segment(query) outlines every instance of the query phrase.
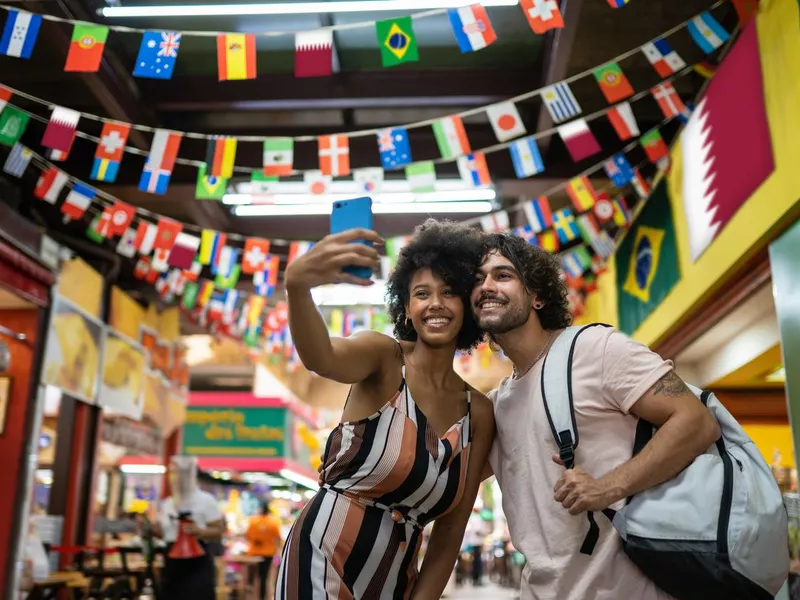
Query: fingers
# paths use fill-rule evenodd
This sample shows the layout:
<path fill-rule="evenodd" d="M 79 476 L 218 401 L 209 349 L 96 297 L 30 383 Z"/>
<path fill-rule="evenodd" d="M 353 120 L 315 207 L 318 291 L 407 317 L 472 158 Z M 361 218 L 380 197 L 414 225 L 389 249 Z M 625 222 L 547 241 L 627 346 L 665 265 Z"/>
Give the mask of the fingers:
<path fill-rule="evenodd" d="M 331 236 L 331 239 L 341 243 L 348 243 L 360 240 L 368 241 L 377 244 L 383 244 L 383 239 L 375 231 L 359 228 L 351 229 Z"/>
<path fill-rule="evenodd" d="M 552 461 L 562 467 L 566 466 L 564 462 L 560 459 L 559 455 L 553 454 L 551 457 Z"/>
<path fill-rule="evenodd" d="M 365 287 L 369 286 L 374 285 L 374 280 L 361 278 L 351 274 L 342 272 L 338 275 L 337 280 L 338 283 L 345 283 Z"/>
<path fill-rule="evenodd" d="M 348 252 L 336 257 L 332 262 L 332 265 L 339 268 L 349 266 L 366 267 L 376 271 L 380 269 L 380 261 L 367 256 L 362 255 L 358 253 L 352 253 Z"/>

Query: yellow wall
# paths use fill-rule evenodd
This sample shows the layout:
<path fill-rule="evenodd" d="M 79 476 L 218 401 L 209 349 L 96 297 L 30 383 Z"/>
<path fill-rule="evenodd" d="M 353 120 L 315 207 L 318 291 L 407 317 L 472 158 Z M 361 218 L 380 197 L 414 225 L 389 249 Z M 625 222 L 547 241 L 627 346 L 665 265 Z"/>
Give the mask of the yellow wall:
<path fill-rule="evenodd" d="M 74 304 L 96 318 L 100 318 L 103 294 L 104 280 L 100 274 L 80 258 L 76 257 L 62 264 L 58 284 L 58 294 L 69 300 Z"/>
<path fill-rule="evenodd" d="M 781 467 L 795 468 L 795 462 L 791 429 L 789 425 L 744 425 L 743 428 L 759 449 L 768 464 L 772 465 L 775 458 L 775 453 L 776 449 L 781 455 Z"/>
<path fill-rule="evenodd" d="M 682 278 L 665 300 L 641 325 L 632 337 L 646 344 L 653 345 L 668 334 L 677 321 L 720 287 L 732 270 L 765 246 L 774 236 L 776 229 L 794 220 L 800 210 L 800 180 L 798 168 L 800 164 L 800 75 L 800 17 L 796 0 L 761 0 L 757 22 L 767 110 L 776 164 L 775 171 L 742 207 L 696 263 L 692 265 L 681 197 L 682 167 L 680 140 L 672 148 L 673 163 L 668 179 L 678 242 Z M 616 282 L 612 272 L 600 277 L 597 290 L 590 299 L 586 314 L 581 320 L 617 323 Z"/>

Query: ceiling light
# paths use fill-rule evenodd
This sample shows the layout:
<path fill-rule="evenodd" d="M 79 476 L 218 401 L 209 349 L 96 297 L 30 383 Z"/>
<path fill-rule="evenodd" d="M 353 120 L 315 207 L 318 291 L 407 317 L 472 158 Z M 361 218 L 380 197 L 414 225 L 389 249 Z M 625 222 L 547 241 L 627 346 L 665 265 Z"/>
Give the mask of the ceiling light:
<path fill-rule="evenodd" d="M 496 198 L 496 190 L 487 188 L 471 189 L 444 191 L 439 191 L 422 195 L 416 195 L 410 192 L 384 193 L 370 195 L 374 204 L 385 204 L 408 203 L 422 201 L 426 202 L 491 201 Z M 261 204 L 322 204 L 329 205 L 333 202 L 351 199 L 358 196 L 358 193 L 341 194 L 337 193 L 320 195 L 296 194 L 270 194 L 266 195 L 243 193 L 223 195 L 222 203 L 230 205 Z"/>
<path fill-rule="evenodd" d="M 280 475 L 286 479 L 313 490 L 319 490 L 319 483 L 315 480 L 287 469 L 280 469 Z"/>
<path fill-rule="evenodd" d="M 492 203 L 487 201 L 465 202 L 447 202 L 375 203 L 372 207 L 373 214 L 433 214 L 456 213 L 462 214 L 487 213 L 493 210 Z M 331 203 L 316 203 L 312 204 L 247 205 L 237 206 L 232 210 L 236 216 L 250 217 L 257 216 L 296 216 L 329 215 L 331 211 Z"/>
<path fill-rule="evenodd" d="M 462 7 L 471 4 L 466 0 L 359 0 L 355 1 L 259 3 L 251 4 L 166 5 L 111 7 L 100 8 L 99 13 L 108 18 L 154 17 L 247 15 L 282 15 L 332 13 L 425 10 Z M 519 0 L 479 0 L 483 6 L 516 6 Z"/>

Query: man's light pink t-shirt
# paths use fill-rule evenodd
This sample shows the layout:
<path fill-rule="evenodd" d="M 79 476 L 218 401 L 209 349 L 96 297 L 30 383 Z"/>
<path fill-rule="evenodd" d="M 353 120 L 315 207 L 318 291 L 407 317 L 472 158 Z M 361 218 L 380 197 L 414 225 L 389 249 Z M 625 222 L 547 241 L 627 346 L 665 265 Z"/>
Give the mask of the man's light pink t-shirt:
<path fill-rule="evenodd" d="M 502 502 L 514 545 L 527 559 L 522 582 L 522 600 L 662 600 L 670 597 L 657 589 L 624 554 L 618 534 L 602 514 L 595 515 L 600 528 L 600 539 L 592 556 L 582 555 L 579 550 L 589 527 L 586 515 L 573 516 L 554 500 L 554 486 L 564 469 L 550 459 L 558 451 L 545 414 L 540 387 L 542 360 L 518 381 L 507 377 L 492 396 L 498 432 L 489 460 L 502 490 Z M 644 346 L 609 328 L 592 327 L 581 334 L 577 341 L 573 359 L 573 396 L 579 439 L 575 463 L 597 479 L 631 458 L 637 420 L 629 410 L 658 380 L 672 369 L 672 365 Z"/>

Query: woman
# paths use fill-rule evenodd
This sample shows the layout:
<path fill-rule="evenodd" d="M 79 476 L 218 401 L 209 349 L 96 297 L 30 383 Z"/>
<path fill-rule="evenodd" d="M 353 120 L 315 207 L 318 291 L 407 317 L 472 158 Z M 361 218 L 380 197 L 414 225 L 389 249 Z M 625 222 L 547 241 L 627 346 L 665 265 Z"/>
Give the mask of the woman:
<path fill-rule="evenodd" d="M 278 553 L 281 543 L 280 520 L 270 513 L 270 504 L 266 501 L 262 501 L 260 509 L 260 514 L 252 516 L 249 520 L 245 536 L 249 545 L 247 553 L 251 556 L 263 557 L 263 561 L 258 565 L 259 591 L 259 600 L 266 600 L 267 596 L 266 592 L 270 569 L 273 559 Z"/>
<path fill-rule="evenodd" d="M 286 277 L 291 333 L 301 359 L 308 369 L 333 380 L 352 385 L 341 422 L 328 439 L 321 468 L 321 489 L 299 516 L 286 542 L 278 575 L 276 598 L 289 600 L 393 598 L 438 599 L 451 574 L 495 433 L 492 407 L 487 398 L 471 389 L 452 369 L 456 350 L 474 348 L 481 335 L 472 317 L 468 300 L 482 252 L 479 232 L 453 223 L 428 220 L 416 231 L 413 239 L 402 251 L 388 284 L 387 299 L 398 340 L 369 330 L 344 339 L 330 338 L 324 321 L 312 299 L 310 288 L 336 282 L 368 286 L 371 282 L 341 271 L 349 265 L 379 268 L 378 252 L 357 240 L 383 243 L 373 231 L 355 230 L 327 237 L 290 265 Z M 416 564 L 424 525 L 436 521 L 420 573 Z"/>

